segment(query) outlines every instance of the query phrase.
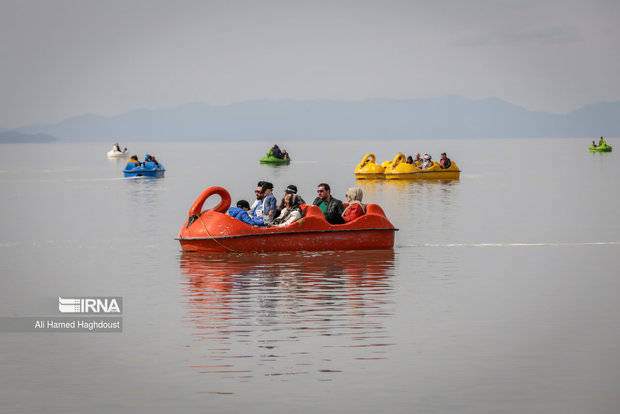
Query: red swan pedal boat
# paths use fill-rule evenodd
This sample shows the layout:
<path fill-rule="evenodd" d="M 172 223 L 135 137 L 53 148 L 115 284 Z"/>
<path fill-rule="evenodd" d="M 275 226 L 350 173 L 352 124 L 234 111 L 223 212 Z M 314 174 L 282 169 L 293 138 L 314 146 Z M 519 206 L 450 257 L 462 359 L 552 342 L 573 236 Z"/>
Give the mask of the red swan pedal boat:
<path fill-rule="evenodd" d="M 257 227 L 251 226 L 226 214 L 231 202 L 231 198 L 227 190 L 221 187 L 210 187 L 201 194 L 190 208 L 188 218 L 180 230 L 176 238 L 180 243 L 183 251 L 242 252 L 290 251 L 297 250 L 315 251 L 340 250 L 391 249 L 394 243 L 394 234 L 397 230 L 386 217 L 381 207 L 375 204 L 367 204 L 365 214 L 348 223 L 337 225 L 332 225 L 326 221 L 322 212 L 317 206 L 303 205 L 304 216 L 299 220 L 286 227 Z M 221 201 L 212 209 L 202 210 L 205 200 L 214 194 L 221 196 Z"/>

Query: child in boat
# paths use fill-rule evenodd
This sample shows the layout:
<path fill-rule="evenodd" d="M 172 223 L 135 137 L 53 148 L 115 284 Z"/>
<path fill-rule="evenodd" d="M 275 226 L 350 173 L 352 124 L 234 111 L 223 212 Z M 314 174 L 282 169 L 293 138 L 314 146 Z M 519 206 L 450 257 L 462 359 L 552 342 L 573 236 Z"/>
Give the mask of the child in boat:
<path fill-rule="evenodd" d="M 236 205 L 236 207 L 229 208 L 228 213 L 231 216 L 245 223 L 250 225 L 254 225 L 254 222 L 252 218 L 249 213 L 250 207 L 248 201 L 244 200 L 239 200 Z"/>

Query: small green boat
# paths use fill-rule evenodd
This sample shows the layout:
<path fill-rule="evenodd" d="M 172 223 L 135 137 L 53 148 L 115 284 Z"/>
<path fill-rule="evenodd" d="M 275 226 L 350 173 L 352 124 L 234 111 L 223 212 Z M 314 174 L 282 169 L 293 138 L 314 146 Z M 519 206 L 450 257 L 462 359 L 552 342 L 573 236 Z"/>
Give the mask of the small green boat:
<path fill-rule="evenodd" d="M 260 163 L 263 164 L 282 165 L 286 165 L 290 164 L 290 158 L 282 158 L 284 159 L 277 158 L 273 156 L 267 155 L 265 155 L 260 159 Z"/>
<path fill-rule="evenodd" d="M 592 152 L 610 152 L 612 151 L 612 147 L 608 145 L 607 144 L 605 140 L 601 140 L 600 144 L 597 146 L 592 145 L 589 147 L 589 151 Z"/>

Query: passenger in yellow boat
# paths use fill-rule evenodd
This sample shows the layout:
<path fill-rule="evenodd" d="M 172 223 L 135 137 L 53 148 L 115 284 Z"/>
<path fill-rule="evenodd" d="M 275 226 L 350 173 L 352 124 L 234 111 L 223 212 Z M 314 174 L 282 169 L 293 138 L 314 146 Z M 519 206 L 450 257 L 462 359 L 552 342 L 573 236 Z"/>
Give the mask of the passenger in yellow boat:
<path fill-rule="evenodd" d="M 422 163 L 420 167 L 420 168 L 424 170 L 429 168 L 433 166 L 433 163 L 432 158 L 429 154 L 425 154 L 423 158 L 424 161 Z"/>
<path fill-rule="evenodd" d="M 596 148 L 597 146 L 594 140 L 592 142 L 592 147 Z"/>
<path fill-rule="evenodd" d="M 423 161 L 423 159 L 421 158 L 419 153 L 416 153 L 415 156 L 414 160 L 413 158 L 414 164 L 420 165 Z"/>
<path fill-rule="evenodd" d="M 605 141 L 601 135 L 598 145 L 599 146 L 601 146 L 605 144 Z"/>
<path fill-rule="evenodd" d="M 346 208 L 342 214 L 342 216 L 345 222 L 349 222 L 365 214 L 366 208 L 364 204 L 362 204 L 363 192 L 361 188 L 357 187 L 352 187 L 354 188 L 349 188 L 346 194 L 346 198 L 349 204 Z"/>
<path fill-rule="evenodd" d="M 414 164 L 414 161 L 411 155 L 409 155 L 406 160 L 406 163 L 410 164 Z"/>
<path fill-rule="evenodd" d="M 446 169 L 451 167 L 451 160 L 448 158 L 447 157 L 445 152 L 441 153 L 441 158 L 439 162 L 439 165 L 441 169 Z"/>
<path fill-rule="evenodd" d="M 267 225 L 270 227 L 284 227 L 289 225 L 300 219 L 303 215 L 300 205 L 300 197 L 295 194 L 287 194 L 285 197 L 285 203 L 286 207 L 282 210 L 279 216 Z"/>
<path fill-rule="evenodd" d="M 140 166 L 140 161 L 138 159 L 137 155 L 133 155 L 126 163 L 126 165 L 130 163 L 135 163 L 134 169 L 135 168 Z"/>

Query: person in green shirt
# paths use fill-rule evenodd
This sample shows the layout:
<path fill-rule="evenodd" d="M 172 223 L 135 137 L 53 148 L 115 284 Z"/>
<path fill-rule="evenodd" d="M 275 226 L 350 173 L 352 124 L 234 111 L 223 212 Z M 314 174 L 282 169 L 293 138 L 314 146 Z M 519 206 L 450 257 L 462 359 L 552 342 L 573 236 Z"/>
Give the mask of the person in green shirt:
<path fill-rule="evenodd" d="M 318 197 L 314 200 L 313 204 L 319 207 L 323 213 L 327 221 L 331 224 L 343 224 L 345 220 L 341 217 L 344 210 L 344 205 L 341 201 L 332 197 L 330 187 L 327 183 L 320 183 L 317 189 Z"/>

